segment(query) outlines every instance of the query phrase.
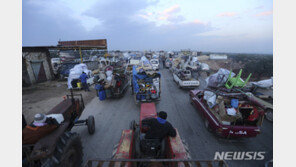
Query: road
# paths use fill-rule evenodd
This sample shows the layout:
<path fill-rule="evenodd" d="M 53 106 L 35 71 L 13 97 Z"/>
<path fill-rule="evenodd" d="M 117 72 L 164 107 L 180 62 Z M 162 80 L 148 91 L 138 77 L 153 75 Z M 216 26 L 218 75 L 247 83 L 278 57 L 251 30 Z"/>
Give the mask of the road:
<path fill-rule="evenodd" d="M 229 165 L 234 167 L 239 166 L 251 167 L 260 166 L 264 166 L 265 161 L 272 159 L 273 149 L 273 130 L 272 123 L 265 120 L 261 129 L 262 133 L 254 138 L 235 140 L 228 140 L 219 138 L 207 131 L 199 114 L 193 106 L 189 102 L 188 90 L 179 89 L 173 81 L 172 74 L 166 69 L 160 70 L 162 77 L 161 83 L 162 95 L 161 100 L 156 106 L 158 111 L 163 110 L 168 113 L 168 120 L 179 132 L 181 137 L 188 144 L 191 157 L 195 159 L 213 159 L 216 151 L 265 151 L 265 159 L 261 161 L 227 161 Z M 139 116 L 140 106 L 135 104 L 134 100 L 131 95 L 130 88 L 122 99 L 110 99 L 103 101 L 99 101 L 98 98 L 94 98 L 86 107 L 81 117 L 82 118 L 86 118 L 90 115 L 94 115 L 96 123 L 96 131 L 94 135 L 89 135 L 86 127 L 74 127 L 72 131 L 79 133 L 83 142 L 84 152 L 84 161 L 93 158 L 110 158 L 113 150 L 113 146 L 118 143 L 123 129 L 129 129 L 130 120 L 139 120 Z"/>

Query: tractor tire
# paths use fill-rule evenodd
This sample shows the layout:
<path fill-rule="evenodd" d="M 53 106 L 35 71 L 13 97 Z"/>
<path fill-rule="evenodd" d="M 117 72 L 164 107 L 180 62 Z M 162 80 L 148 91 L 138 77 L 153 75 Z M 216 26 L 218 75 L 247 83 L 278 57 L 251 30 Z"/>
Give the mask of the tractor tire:
<path fill-rule="evenodd" d="M 135 131 L 136 129 L 136 121 L 134 120 L 133 119 L 130 123 L 130 127 L 129 125 L 130 129 L 131 130 Z"/>
<path fill-rule="evenodd" d="M 114 145 L 112 153 L 111 159 L 114 159 L 118 148 L 119 144 L 115 144 L 117 145 Z"/>
<path fill-rule="evenodd" d="M 209 122 L 204 116 L 204 124 L 206 128 L 209 132 L 212 132 L 212 129 L 209 124 Z"/>
<path fill-rule="evenodd" d="M 65 132 L 65 133 L 61 135 L 57 143 L 56 142 L 56 147 L 51 157 L 45 159 L 42 164 L 41 167 L 79 167 L 82 165 L 83 157 L 83 151 L 81 139 L 77 133 Z"/>
<path fill-rule="evenodd" d="M 178 83 L 178 88 L 181 89 L 182 89 L 181 85 L 182 84 Z"/>
<path fill-rule="evenodd" d="M 191 105 L 195 105 L 194 104 L 190 95 L 189 96 L 189 101 Z"/>
<path fill-rule="evenodd" d="M 95 121 L 94 116 L 90 115 L 87 120 L 87 125 L 89 134 L 92 134 L 90 135 L 94 134 L 95 130 Z"/>
<path fill-rule="evenodd" d="M 273 110 L 271 109 L 267 109 L 267 111 L 265 113 L 265 117 L 268 121 L 273 122 Z"/>

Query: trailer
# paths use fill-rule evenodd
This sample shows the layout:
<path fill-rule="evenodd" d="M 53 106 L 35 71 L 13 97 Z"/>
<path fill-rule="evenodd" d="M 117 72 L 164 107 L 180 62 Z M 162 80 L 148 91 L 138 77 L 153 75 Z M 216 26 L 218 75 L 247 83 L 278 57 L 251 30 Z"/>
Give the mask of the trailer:
<path fill-rule="evenodd" d="M 144 70 L 140 67 L 136 68 L 136 66 L 133 66 L 132 81 L 131 80 L 132 95 L 134 95 L 134 100 L 135 98 L 136 103 L 147 102 L 155 102 L 160 100 L 161 90 L 161 76 L 159 72 Z"/>
<path fill-rule="evenodd" d="M 104 72 L 101 71 L 97 73 L 94 80 L 96 84 L 95 87 L 98 97 L 100 91 L 104 91 L 105 93 L 106 98 L 111 98 L 122 97 L 128 88 L 130 80 L 130 78 L 126 71 L 126 68 L 124 67 L 111 66 L 107 66 Z"/>

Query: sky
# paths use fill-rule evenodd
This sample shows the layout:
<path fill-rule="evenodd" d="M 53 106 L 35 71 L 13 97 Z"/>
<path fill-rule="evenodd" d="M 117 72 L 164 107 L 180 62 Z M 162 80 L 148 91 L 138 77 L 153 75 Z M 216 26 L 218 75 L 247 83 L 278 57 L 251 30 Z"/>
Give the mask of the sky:
<path fill-rule="evenodd" d="M 107 39 L 108 50 L 173 50 L 188 49 L 209 52 L 255 53 L 272 54 L 273 50 L 273 0 L 160 0 L 22 0 L 22 46 L 29 46 L 57 45 L 58 41 L 75 40 L 102 39 Z"/>

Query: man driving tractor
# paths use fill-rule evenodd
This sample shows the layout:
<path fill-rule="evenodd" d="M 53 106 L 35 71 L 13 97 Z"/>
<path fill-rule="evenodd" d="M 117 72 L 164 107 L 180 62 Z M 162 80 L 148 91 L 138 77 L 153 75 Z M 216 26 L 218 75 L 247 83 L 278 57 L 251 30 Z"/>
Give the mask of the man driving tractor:
<path fill-rule="evenodd" d="M 176 131 L 170 123 L 166 120 L 167 116 L 167 113 L 163 111 L 161 111 L 157 114 L 157 118 L 147 118 L 143 120 L 142 119 L 142 124 L 145 125 L 149 126 L 149 128 L 145 135 L 141 136 L 141 139 L 145 138 L 146 139 L 159 139 L 161 140 L 168 136 L 172 137 L 176 137 Z"/>

